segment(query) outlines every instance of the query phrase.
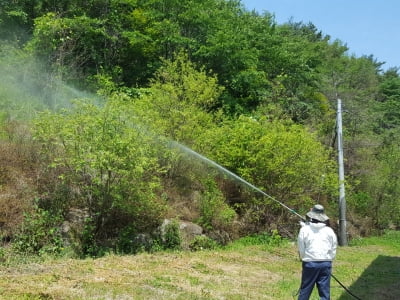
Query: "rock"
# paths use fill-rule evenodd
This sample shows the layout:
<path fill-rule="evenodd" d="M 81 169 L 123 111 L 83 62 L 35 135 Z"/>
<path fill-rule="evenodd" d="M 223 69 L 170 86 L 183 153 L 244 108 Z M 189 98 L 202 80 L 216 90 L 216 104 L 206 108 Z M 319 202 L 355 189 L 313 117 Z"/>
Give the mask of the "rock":
<path fill-rule="evenodd" d="M 195 236 L 199 236 L 203 235 L 203 228 L 200 226 L 194 223 L 186 221 L 177 221 L 180 235 L 182 242 L 181 247 L 186 250 L 189 249 L 189 246 L 192 241 L 197 237 Z M 173 223 L 175 221 L 173 220 L 165 219 L 160 227 L 160 232 L 162 241 L 163 240 L 165 240 L 166 229 L 168 225 Z"/>
<path fill-rule="evenodd" d="M 77 238 L 77 236 L 83 232 L 86 220 L 89 216 L 87 209 L 71 208 L 68 213 L 65 221 L 61 225 L 60 229 L 63 240 L 65 245 L 68 246 Z"/>

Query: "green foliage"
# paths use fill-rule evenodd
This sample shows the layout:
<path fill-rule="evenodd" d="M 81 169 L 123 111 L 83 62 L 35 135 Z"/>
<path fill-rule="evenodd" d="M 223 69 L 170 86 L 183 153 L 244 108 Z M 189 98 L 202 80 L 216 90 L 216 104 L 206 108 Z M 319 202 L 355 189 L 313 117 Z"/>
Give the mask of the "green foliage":
<path fill-rule="evenodd" d="M 354 208 L 360 208 L 360 215 L 366 215 L 372 218 L 376 227 L 381 229 L 393 226 L 397 227 L 400 223 L 399 216 L 399 208 L 400 190 L 398 170 L 400 163 L 399 141 L 398 134 L 395 130 L 385 138 L 382 145 L 377 149 L 373 149 L 375 153 L 374 157 L 367 160 L 371 169 L 368 173 L 358 176 L 361 182 L 358 187 L 359 192 L 356 195 L 366 195 L 361 199 L 357 199 L 354 204 Z"/>
<path fill-rule="evenodd" d="M 116 43 L 114 37 L 110 36 L 107 31 L 104 24 L 101 20 L 90 18 L 86 16 L 76 16 L 72 18 L 60 18 L 55 13 L 50 13 L 35 19 L 35 31 L 28 47 L 37 55 L 44 60 L 49 58 L 51 59 L 48 63 L 56 67 L 56 69 L 65 80 L 72 82 L 76 85 L 80 84 L 79 80 L 85 79 L 87 75 L 95 74 L 95 70 L 103 68 L 112 71 L 111 61 L 115 51 Z M 107 50 L 100 52 L 97 50 L 102 48 Z"/>
<path fill-rule="evenodd" d="M 24 215 L 24 220 L 18 232 L 14 237 L 13 246 L 17 252 L 43 255 L 45 254 L 56 255 L 61 253 L 63 248 L 63 243 L 60 230 L 61 220 L 62 220 L 61 216 L 50 213 L 50 212 L 35 206 L 33 211 Z"/>
<path fill-rule="evenodd" d="M 181 249 L 182 239 L 181 235 L 180 234 L 179 223 L 176 221 L 172 221 L 172 222 L 166 225 L 165 228 L 165 232 L 163 233 L 162 242 L 163 240 L 163 245 L 166 249 L 177 250 Z"/>
<path fill-rule="evenodd" d="M 125 254 L 134 253 L 138 253 L 144 251 L 143 246 L 138 243 L 134 243 L 133 239 L 136 234 L 135 230 L 131 227 L 126 227 L 120 231 L 117 244 L 116 246 L 117 248 L 116 252 L 119 253 Z"/>
<path fill-rule="evenodd" d="M 361 192 L 352 193 L 348 199 L 349 207 L 350 207 L 355 211 L 357 211 L 360 215 L 364 215 L 366 216 L 371 213 L 371 208 L 373 207 L 374 199 L 368 193 L 360 191 Z"/>
<path fill-rule="evenodd" d="M 163 248 L 161 239 L 158 237 L 154 237 L 148 234 L 138 233 L 134 226 L 127 226 L 121 230 L 119 234 L 118 239 L 116 246 L 116 252 L 124 254 L 135 254 L 143 252 L 152 252 L 161 251 Z"/>
<path fill-rule="evenodd" d="M 135 117 L 129 114 L 129 103 L 114 101 L 108 102 L 104 108 L 97 107 L 88 102 L 78 102 L 72 110 L 57 114 L 45 113 L 36 121 L 35 139 L 40 143 L 45 155 L 51 154 L 52 163 L 51 167 L 59 169 L 61 174 L 58 180 L 73 185 L 79 196 L 73 204 L 89 208 L 90 215 L 94 220 L 95 232 L 101 232 L 107 224 L 112 224 L 115 214 L 135 219 L 136 228 L 145 231 L 155 227 L 162 214 L 164 207 L 163 203 L 158 201 L 155 192 L 160 186 L 159 175 L 163 172 L 162 167 L 158 164 L 159 148 L 155 146 L 149 135 L 135 126 Z"/>
<path fill-rule="evenodd" d="M 98 243 L 95 232 L 96 228 L 93 218 L 88 217 L 85 221 L 84 228 L 81 237 L 79 254 L 83 256 L 84 257 L 88 256 L 89 257 L 97 257 L 102 256 L 103 252 L 105 251 Z"/>
<path fill-rule="evenodd" d="M 215 182 L 212 180 L 208 180 L 205 184 L 206 189 L 203 194 L 200 200 L 200 217 L 198 221 L 206 230 L 221 229 L 226 228 L 231 225 L 234 220 L 236 216 L 234 209 L 227 204 L 224 197 L 221 192 L 217 187 Z"/>
<path fill-rule="evenodd" d="M 379 85 L 379 91 L 381 95 L 381 101 L 394 100 L 399 100 L 400 94 L 400 80 L 398 72 L 398 69 L 392 68 L 385 72 L 382 77 L 381 81 Z"/>
<path fill-rule="evenodd" d="M 328 40 L 313 25 L 291 24 L 277 27 L 271 14 L 260 15 L 245 11 L 239 2 L 210 0 L 198 2 L 187 1 L 171 2 L 167 6 L 161 1 L 122 1 L 113 0 L 106 3 L 72 1 L 57 5 L 38 5 L 30 9 L 28 6 L 19 6 L 17 11 L 28 15 L 29 23 L 33 24 L 33 37 L 28 48 L 57 68 L 65 79 L 74 80 L 76 84 L 82 84 L 87 76 L 95 76 L 101 73 L 112 77 L 114 81 L 130 87 L 146 84 L 161 64 L 160 58 L 171 59 L 185 48 L 191 59 L 218 74 L 219 83 L 226 87 L 224 95 L 218 102 L 218 107 L 224 107 L 226 113 L 232 114 L 255 111 L 259 105 L 278 101 L 295 119 L 302 121 L 310 117 L 311 112 L 316 111 L 316 104 L 307 97 L 309 89 L 315 89 L 317 76 L 316 68 L 322 63 L 325 53 L 329 47 Z M 273 82 L 280 77 L 283 89 L 279 100 L 271 90 Z"/>
<path fill-rule="evenodd" d="M 395 248 L 400 249 L 400 245 L 399 243 L 400 237 L 400 233 L 399 231 L 389 230 L 385 230 L 381 235 L 377 236 L 373 236 L 366 238 L 364 238 L 354 239 L 350 241 L 350 245 L 353 246 L 360 246 L 379 245 L 383 245 Z"/>
<path fill-rule="evenodd" d="M 296 207 L 308 206 L 313 195 L 324 195 L 329 196 L 333 194 L 337 184 L 334 163 L 329 157 L 329 152 L 318 142 L 314 136 L 302 127 L 289 122 L 273 121 L 243 117 L 239 119 L 225 122 L 219 127 L 210 132 L 206 132 L 202 137 L 201 146 L 202 152 L 244 179 L 265 191 L 269 194 L 289 205 Z"/>
<path fill-rule="evenodd" d="M 32 22 L 32 18 L 28 14 L 28 13 L 20 3 L 12 1 L 2 1 L 0 4 L 0 39 L 14 42 L 21 43 L 25 42 L 28 37 L 29 28 Z"/>
<path fill-rule="evenodd" d="M 142 96 L 135 100 L 135 112 L 143 125 L 162 136 L 190 145 L 202 131 L 212 123 L 212 116 L 208 112 L 215 104 L 222 89 L 216 82 L 216 78 L 209 75 L 203 70 L 196 70 L 195 65 L 191 63 L 186 54 L 180 53 L 173 61 L 166 60 L 163 65 L 156 74 L 154 79 L 148 89 L 144 90 Z"/>
<path fill-rule="evenodd" d="M 382 73 L 382 64 L 371 56 L 356 57 L 347 55 L 348 48 L 340 40 L 332 41 L 312 24 L 295 23 L 277 24 L 271 14 L 246 11 L 240 1 L 203 0 L 164 1 L 110 0 L 0 1 L 0 98 L 0 117 L 2 124 L 14 119 L 30 119 L 38 110 L 68 108 L 63 112 L 45 113 L 37 120 L 36 139 L 42 146 L 42 161 L 51 161 L 49 174 L 56 174 L 48 185 L 46 198 L 58 208 L 66 209 L 73 205 L 90 207 L 93 228 L 88 231 L 88 244 L 100 245 L 99 240 L 108 236 L 114 237 L 135 218 L 134 231 L 148 231 L 158 225 L 166 205 L 160 198 L 162 183 L 185 176 L 192 185 L 186 185 L 186 189 L 204 190 L 201 206 L 201 221 L 208 229 L 228 225 L 234 217 L 233 207 L 240 213 L 246 210 L 251 219 L 258 219 L 261 224 L 277 211 L 271 203 L 239 188 L 238 198 L 229 198 L 224 190 L 200 179 L 195 166 L 182 162 L 180 155 L 157 146 L 170 139 L 194 148 L 283 202 L 300 210 L 318 199 L 328 202 L 337 195 L 337 183 L 334 164 L 327 149 L 331 145 L 336 97 L 340 97 L 348 113 L 343 116 L 347 182 L 351 187 L 349 195 L 350 209 L 373 217 L 378 227 L 399 226 L 399 204 L 397 137 L 400 123 L 399 107 L 400 81 L 397 67 Z M 108 99 L 96 99 L 105 106 L 100 108 L 89 101 L 80 101 L 69 108 L 70 98 L 82 98 L 82 93 L 67 85 L 63 81 L 94 91 Z M 113 232 L 104 232 L 116 215 L 120 223 Z"/>
<path fill-rule="evenodd" d="M 181 250 L 182 240 L 179 227 L 179 223 L 175 220 L 165 225 L 165 226 L 161 232 L 149 234 L 147 233 L 138 233 L 134 226 L 128 226 L 121 230 L 119 234 L 118 240 L 116 245 L 116 249 L 117 253 L 131 254 L 135 254 L 143 252 L 153 252 L 165 250 Z"/>
<path fill-rule="evenodd" d="M 9 43 L 0 43 L 0 79 L 3 84 L 0 87 L 0 110 L 7 114 L 8 120 L 23 120 L 24 122 L 32 120 L 38 111 L 42 111 L 46 109 L 53 110 L 69 107 L 73 98 L 82 96 L 87 94 L 68 86 L 62 82 L 57 74 L 51 73 L 47 73 L 45 68 L 38 58 L 29 53 L 20 49 Z"/>
<path fill-rule="evenodd" d="M 386 229 L 388 225 L 400 226 L 400 187 L 398 170 L 400 166 L 400 160 L 399 139 L 392 137 L 392 139 L 383 149 L 380 154 L 380 159 L 381 165 L 380 170 L 383 177 L 382 185 L 379 189 L 375 190 L 376 199 L 377 201 L 374 206 L 377 209 L 376 222 Z"/>
<path fill-rule="evenodd" d="M 382 113 L 377 122 L 378 123 L 375 129 L 377 132 L 382 134 L 383 132 L 391 130 L 400 128 L 400 112 L 399 114 L 400 106 L 400 94 L 392 98 L 390 98 L 384 102 L 379 104 L 378 108 Z"/>
<path fill-rule="evenodd" d="M 249 235 L 241 238 L 226 246 L 226 248 L 231 249 L 237 249 L 246 247 L 251 246 L 259 246 L 274 247 L 278 247 L 282 245 L 285 241 L 285 239 L 280 236 L 277 230 L 272 230 L 271 233 L 265 232 L 254 234 Z"/>
<path fill-rule="evenodd" d="M 189 248 L 191 251 L 210 250 L 218 249 L 220 247 L 216 241 L 204 235 L 199 235 L 201 236 L 196 236 L 193 241 L 189 244 Z"/>

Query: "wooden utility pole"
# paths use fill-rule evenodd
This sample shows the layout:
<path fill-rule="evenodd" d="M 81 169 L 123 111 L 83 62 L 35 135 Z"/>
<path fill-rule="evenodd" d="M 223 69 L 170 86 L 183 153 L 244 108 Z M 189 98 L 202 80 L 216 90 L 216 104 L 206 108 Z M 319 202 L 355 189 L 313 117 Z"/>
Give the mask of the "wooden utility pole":
<path fill-rule="evenodd" d="M 345 195 L 344 174 L 343 151 L 342 128 L 342 114 L 341 99 L 337 99 L 337 140 L 338 154 L 339 176 L 339 246 L 347 246 L 348 244 L 347 240 L 346 217 L 346 204 Z"/>

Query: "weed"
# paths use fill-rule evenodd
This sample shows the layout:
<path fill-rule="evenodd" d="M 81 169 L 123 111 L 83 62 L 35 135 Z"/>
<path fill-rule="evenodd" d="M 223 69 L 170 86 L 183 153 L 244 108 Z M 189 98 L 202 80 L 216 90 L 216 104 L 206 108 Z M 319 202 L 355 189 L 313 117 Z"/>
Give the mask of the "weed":
<path fill-rule="evenodd" d="M 207 190 L 203 193 L 200 204 L 200 211 L 201 215 L 199 219 L 199 224 L 201 224 L 205 229 L 209 230 L 221 228 L 225 228 L 231 224 L 235 218 L 236 214 L 233 208 L 230 207 L 225 201 L 224 197 L 221 192 L 217 187 L 215 182 L 212 180 L 207 180 L 205 184 Z"/>
<path fill-rule="evenodd" d="M 200 236 L 196 236 L 193 240 L 189 245 L 189 249 L 193 251 L 206 250 L 206 249 L 210 250 L 213 249 L 217 249 L 219 246 L 217 242 L 206 236 L 202 235 Z"/>
<path fill-rule="evenodd" d="M 181 249 L 182 238 L 180 234 L 179 225 L 178 221 L 173 221 L 165 226 L 165 231 L 163 237 L 163 242 L 165 249 L 177 250 Z"/>
<path fill-rule="evenodd" d="M 277 230 L 272 230 L 271 233 L 263 232 L 264 233 L 255 234 L 243 237 L 235 241 L 227 246 L 229 248 L 235 249 L 236 248 L 241 248 L 249 246 L 257 245 L 268 246 L 274 247 L 282 245 L 282 244 L 285 240 L 279 234 Z"/>
<path fill-rule="evenodd" d="M 44 254 L 50 254 L 57 255 L 63 250 L 63 244 L 59 226 L 62 220 L 59 215 L 54 215 L 36 205 L 31 213 L 26 213 L 24 216 L 24 220 L 19 230 L 15 236 L 13 244 L 14 249 L 18 252 L 43 255 Z"/>

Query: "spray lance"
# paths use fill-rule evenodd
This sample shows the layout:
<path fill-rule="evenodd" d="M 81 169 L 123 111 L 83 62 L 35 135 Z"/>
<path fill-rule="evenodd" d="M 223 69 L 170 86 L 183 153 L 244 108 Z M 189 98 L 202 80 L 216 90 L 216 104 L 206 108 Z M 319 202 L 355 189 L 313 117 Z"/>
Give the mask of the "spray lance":
<path fill-rule="evenodd" d="M 256 191 L 260 193 L 271 200 L 279 204 L 289 211 L 297 216 L 301 219 L 301 222 L 305 222 L 306 220 L 305 218 L 289 207 L 280 201 L 279 201 L 266 193 L 252 184 L 222 166 L 215 162 L 185 146 L 176 142 L 171 142 L 174 146 L 179 148 L 185 152 L 190 154 L 215 167 L 221 171 L 225 173 Z"/>
<path fill-rule="evenodd" d="M 275 202 L 279 204 L 283 207 L 290 211 L 292 213 L 299 217 L 301 220 L 301 222 L 305 222 L 306 220 L 304 217 L 299 214 L 294 210 L 289 207 L 280 201 L 274 198 L 255 186 L 242 179 L 242 182 L 253 188 L 255 190 L 259 192 L 266 197 Z"/>

